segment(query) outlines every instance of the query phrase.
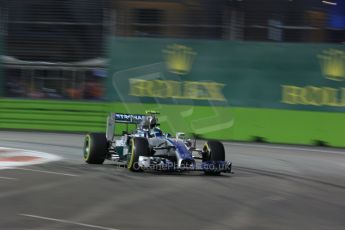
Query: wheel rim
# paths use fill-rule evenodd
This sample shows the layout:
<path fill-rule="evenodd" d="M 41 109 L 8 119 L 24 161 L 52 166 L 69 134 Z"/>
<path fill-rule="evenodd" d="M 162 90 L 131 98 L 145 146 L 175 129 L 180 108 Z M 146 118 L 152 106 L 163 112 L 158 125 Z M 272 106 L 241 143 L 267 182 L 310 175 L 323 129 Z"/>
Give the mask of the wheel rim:
<path fill-rule="evenodd" d="M 210 156 L 210 152 L 211 152 L 208 144 L 206 143 L 205 142 L 203 149 L 204 152 L 207 153 L 207 160 L 208 160 Z"/>
<path fill-rule="evenodd" d="M 85 140 L 84 147 L 84 159 L 87 160 L 89 156 L 90 150 L 90 139 L 88 135 Z"/>
<path fill-rule="evenodd" d="M 134 141 L 132 138 L 130 147 L 131 155 L 127 158 L 129 158 L 127 163 L 127 167 L 128 169 L 132 169 L 133 165 L 134 157 Z"/>

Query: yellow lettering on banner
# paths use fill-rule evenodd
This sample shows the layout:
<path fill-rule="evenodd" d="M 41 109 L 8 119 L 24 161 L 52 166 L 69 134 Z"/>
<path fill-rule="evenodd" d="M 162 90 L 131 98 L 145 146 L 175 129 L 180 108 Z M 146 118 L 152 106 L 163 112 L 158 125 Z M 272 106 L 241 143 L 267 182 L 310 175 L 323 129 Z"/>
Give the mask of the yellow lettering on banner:
<path fill-rule="evenodd" d="M 164 96 L 163 91 L 164 93 L 165 86 L 164 82 L 163 82 L 159 80 L 152 80 L 154 81 L 150 81 L 152 85 L 152 95 L 153 97 Z"/>
<path fill-rule="evenodd" d="M 142 84 L 144 80 L 138 79 L 129 79 L 130 85 L 130 92 L 129 94 L 133 96 L 141 96 L 141 94 Z"/>
<path fill-rule="evenodd" d="M 345 106 L 345 88 L 341 88 L 340 90 L 341 94 L 340 99 L 341 97 L 340 102 L 340 104 L 339 102 L 340 106 Z"/>
<path fill-rule="evenodd" d="M 154 80 L 150 82 L 154 83 L 153 84 L 153 96 L 156 97 L 164 98 L 169 97 L 170 93 L 169 89 L 164 81 L 160 80 Z"/>
<path fill-rule="evenodd" d="M 152 81 L 145 81 L 143 85 L 144 85 L 143 94 L 144 95 L 150 97 L 154 97 L 154 92 L 155 94 L 154 89 L 155 89 L 154 82 Z"/>
<path fill-rule="evenodd" d="M 322 89 L 317 87 L 311 86 L 307 86 L 305 89 L 306 93 L 306 97 L 304 101 L 306 105 L 310 105 L 321 106 L 322 102 Z"/>
<path fill-rule="evenodd" d="M 333 88 L 327 87 L 323 87 L 323 105 L 332 106 L 338 106 L 340 105 L 338 101 L 338 91 L 340 90 Z"/>
<path fill-rule="evenodd" d="M 223 94 L 222 95 L 222 90 L 225 85 L 220 83 L 212 82 L 198 82 L 186 81 L 184 82 L 168 80 L 153 80 L 133 79 L 129 79 L 130 89 L 129 95 L 133 96 L 144 97 L 170 98 L 181 99 L 209 100 L 220 101 L 224 101 L 226 100 Z"/>
<path fill-rule="evenodd" d="M 214 100 L 220 101 L 224 101 L 226 100 L 223 94 L 222 93 L 222 89 L 223 89 L 225 85 L 220 83 L 215 83 L 205 82 L 204 86 L 208 94 L 209 99 Z"/>
<path fill-rule="evenodd" d="M 181 96 L 181 87 L 180 82 L 176 81 L 164 80 L 150 80 L 153 82 L 154 94 L 153 96 L 155 97 L 162 98 L 180 98 Z M 141 95 L 144 96 L 146 95 Z"/>
<path fill-rule="evenodd" d="M 300 96 L 301 94 L 300 104 L 308 105 L 312 103 L 313 103 L 313 89 L 309 86 L 308 86 L 304 88 L 301 87 L 300 90 L 301 92 Z"/>
<path fill-rule="evenodd" d="M 184 82 L 184 89 L 183 98 L 188 99 L 200 99 L 199 96 L 199 87 L 198 82 L 195 82 L 188 81 Z"/>
<path fill-rule="evenodd" d="M 148 81 L 140 79 L 130 79 L 130 95 L 135 96 L 144 96 L 151 97 L 155 94 L 154 93 L 152 90 L 154 86 L 152 81 Z"/>
<path fill-rule="evenodd" d="M 310 105 L 321 106 L 323 105 L 323 91 L 320 87 L 310 86 L 310 89 L 311 87 L 313 91 L 313 95 L 312 99 L 313 97 L 312 104 Z"/>
<path fill-rule="evenodd" d="M 220 101 L 224 101 L 226 100 L 223 94 L 222 93 L 222 89 L 225 85 L 220 83 L 210 82 L 194 82 L 188 81 L 184 83 L 184 95 L 183 93 L 184 98 L 192 99 L 205 100 Z"/>
<path fill-rule="evenodd" d="M 298 100 L 297 100 L 299 96 L 299 87 L 288 85 L 282 85 L 283 90 L 282 91 L 282 102 L 288 104 L 298 104 Z"/>
<path fill-rule="evenodd" d="M 340 88 L 340 89 L 328 87 L 321 87 L 309 86 L 301 87 L 289 85 L 282 85 L 282 103 L 289 104 L 309 105 L 318 106 L 332 106 L 334 107 L 345 106 L 345 88 Z"/>
<path fill-rule="evenodd" d="M 308 97 L 307 93 L 308 95 L 308 90 L 307 88 L 297 87 L 296 90 L 298 96 L 297 99 L 297 103 L 300 104 L 308 104 L 307 95 Z"/>
<path fill-rule="evenodd" d="M 182 94 L 181 83 L 179 81 L 175 81 L 167 80 L 169 81 L 165 81 L 166 86 L 169 91 L 168 97 L 174 98 L 177 99 L 184 97 L 180 94 Z"/>

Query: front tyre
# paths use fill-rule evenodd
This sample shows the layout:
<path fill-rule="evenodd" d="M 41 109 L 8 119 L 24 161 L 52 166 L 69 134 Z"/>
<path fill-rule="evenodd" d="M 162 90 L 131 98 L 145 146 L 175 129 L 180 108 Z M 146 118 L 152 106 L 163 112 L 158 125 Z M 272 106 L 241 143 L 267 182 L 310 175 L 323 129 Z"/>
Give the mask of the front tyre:
<path fill-rule="evenodd" d="M 83 153 L 85 162 L 89 164 L 103 164 L 104 161 L 106 157 L 108 150 L 108 143 L 106 137 L 104 133 L 90 133 L 85 136 L 85 137 Z"/>
<path fill-rule="evenodd" d="M 149 144 L 147 139 L 142 137 L 135 137 L 130 140 L 129 153 L 130 153 L 128 156 L 127 167 L 130 171 L 137 172 L 142 171 L 142 170 L 139 166 L 138 162 L 139 160 L 139 156 L 149 156 L 150 154 Z"/>
<path fill-rule="evenodd" d="M 225 160 L 225 151 L 224 147 L 222 143 L 218 141 L 207 141 L 207 143 L 205 143 L 203 150 L 203 161 L 205 162 L 209 162 L 215 166 L 214 168 L 210 169 L 204 171 L 206 175 L 219 175 L 220 173 L 219 169 L 217 169 L 218 163 L 216 162 L 224 162 Z"/>

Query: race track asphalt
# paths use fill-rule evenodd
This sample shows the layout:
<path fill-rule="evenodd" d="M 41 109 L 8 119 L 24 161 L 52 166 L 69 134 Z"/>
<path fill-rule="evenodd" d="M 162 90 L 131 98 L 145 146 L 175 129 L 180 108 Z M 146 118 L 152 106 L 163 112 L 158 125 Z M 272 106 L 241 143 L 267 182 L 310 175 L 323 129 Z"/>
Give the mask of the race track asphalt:
<path fill-rule="evenodd" d="M 234 173 L 221 176 L 204 176 L 202 172 L 182 173 L 133 173 L 124 168 L 116 167 L 111 161 L 103 165 L 86 165 L 82 159 L 83 135 L 30 132 L 20 132 L 0 131 L 0 147 L 12 147 L 46 152 L 61 156 L 62 160 L 45 164 L 0 170 L 0 229 L 18 230 L 23 229 L 116 229 L 125 230 L 138 229 L 142 230 L 179 229 L 260 229 L 264 230 L 291 229 L 345 229 L 345 150 L 341 149 L 241 143 L 225 143 L 227 153 L 226 158 L 232 161 Z"/>

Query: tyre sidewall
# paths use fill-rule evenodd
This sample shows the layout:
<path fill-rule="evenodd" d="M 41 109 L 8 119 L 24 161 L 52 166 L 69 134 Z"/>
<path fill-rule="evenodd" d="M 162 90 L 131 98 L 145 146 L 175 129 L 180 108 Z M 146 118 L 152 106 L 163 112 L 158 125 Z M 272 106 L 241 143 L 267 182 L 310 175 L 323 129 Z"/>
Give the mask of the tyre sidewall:
<path fill-rule="evenodd" d="M 143 170 L 139 167 L 138 161 L 139 163 L 139 156 L 148 156 L 149 154 L 149 147 L 148 140 L 145 138 L 139 137 L 135 137 L 130 140 L 130 149 L 131 153 L 129 158 L 127 166 L 130 171 L 138 172 Z"/>
<path fill-rule="evenodd" d="M 224 147 L 222 143 L 218 141 L 207 141 L 209 142 L 205 143 L 204 148 L 203 148 L 206 155 L 204 161 L 208 161 L 213 162 L 216 164 L 218 164 L 215 162 L 224 161 L 225 161 L 225 151 Z M 220 171 L 216 169 L 216 166 L 214 169 L 206 170 L 204 171 L 206 175 L 219 175 L 220 173 Z"/>
<path fill-rule="evenodd" d="M 86 135 L 84 145 L 84 159 L 87 163 L 92 164 L 102 164 L 105 160 L 108 149 L 108 144 L 104 133 L 90 133 Z"/>

